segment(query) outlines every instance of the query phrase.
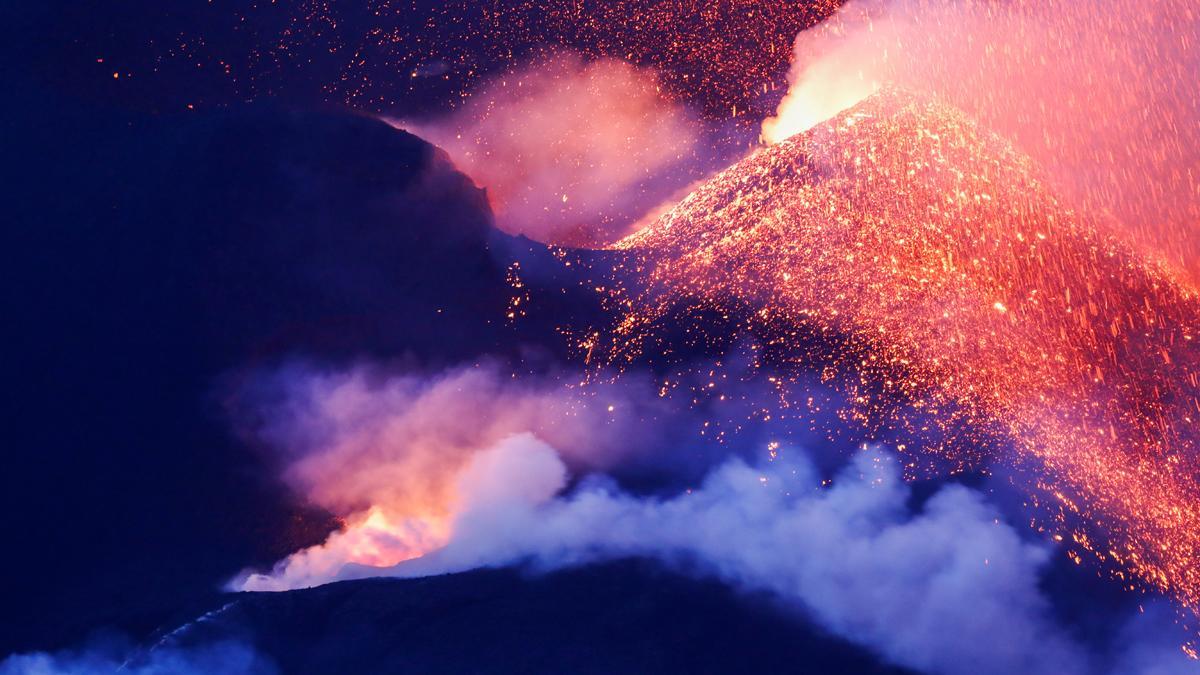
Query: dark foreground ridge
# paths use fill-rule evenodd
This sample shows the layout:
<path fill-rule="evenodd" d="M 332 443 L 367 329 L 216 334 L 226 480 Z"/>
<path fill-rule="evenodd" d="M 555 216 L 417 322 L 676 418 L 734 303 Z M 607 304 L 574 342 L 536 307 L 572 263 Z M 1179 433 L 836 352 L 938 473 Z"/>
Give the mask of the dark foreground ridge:
<path fill-rule="evenodd" d="M 723 673 L 746 672 L 836 673 L 907 673 L 882 665 L 861 650 L 815 630 L 801 617 L 765 597 L 744 594 L 714 580 L 701 580 L 668 571 L 650 562 L 631 560 L 541 574 L 512 569 L 486 570 L 412 580 L 378 579 L 336 583 L 310 589 L 279 593 L 247 593 L 224 597 L 235 601 L 210 619 L 179 632 L 174 646 L 191 647 L 228 639 L 248 643 L 285 673 L 636 673 Z"/>

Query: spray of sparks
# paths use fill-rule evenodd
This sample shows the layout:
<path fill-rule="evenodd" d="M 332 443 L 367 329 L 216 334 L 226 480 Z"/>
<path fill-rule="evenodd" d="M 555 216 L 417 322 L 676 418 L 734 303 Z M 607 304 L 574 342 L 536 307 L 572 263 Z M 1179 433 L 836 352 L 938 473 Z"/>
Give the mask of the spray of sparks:
<path fill-rule="evenodd" d="M 1016 444 L 1015 463 L 1036 467 L 1039 488 L 1030 503 L 1055 520 L 1056 538 L 1070 537 L 1076 562 L 1086 553 L 1104 562 L 1120 579 L 1171 594 L 1186 608 L 1200 604 L 1200 495 L 1193 425 L 1200 408 L 1199 300 L 1188 287 L 1056 201 L 1027 158 L 953 109 L 886 88 L 833 120 L 750 157 L 711 179 L 650 227 L 614 246 L 637 254 L 633 266 L 647 279 L 634 290 L 612 292 L 622 316 L 610 334 L 592 337 L 587 348 L 606 347 L 609 363 L 630 363 L 648 352 L 669 353 L 675 346 L 660 326 L 670 316 L 721 316 L 760 341 L 754 367 L 768 370 L 787 401 L 803 402 L 804 374 L 818 364 L 821 379 L 845 388 L 849 403 L 842 416 L 878 428 L 922 425 L 926 444 L 905 448 L 916 455 L 945 453 L 957 469 L 983 460 L 982 452 L 1003 437 Z M 963 429 L 984 430 L 970 443 L 953 442 Z M 697 321 L 688 332 L 704 333 L 705 324 Z"/>
<path fill-rule="evenodd" d="M 195 84 L 186 101 L 197 105 L 269 97 L 315 96 L 363 110 L 386 112 L 415 98 L 467 99 L 473 87 L 542 51 L 568 49 L 592 58 L 616 58 L 661 71 L 664 96 L 673 101 L 687 101 L 715 119 L 735 118 L 753 128 L 778 100 L 770 96 L 787 70 L 795 34 L 828 16 L 838 6 L 835 0 L 804 2 L 763 2 L 759 0 L 521 0 L 494 2 L 470 0 L 373 0 L 338 5 L 327 0 L 304 0 L 292 3 L 252 1 L 231 10 L 211 6 L 180 11 L 180 25 L 172 39 L 152 41 L 138 50 L 139 70 L 125 63 L 134 59 L 105 56 L 126 49 L 117 39 L 92 47 L 102 53 L 96 67 L 110 80 L 113 69 L 129 68 L 122 77 L 149 81 L 156 77 Z M 135 10 L 114 9 L 112 33 L 117 35 L 137 17 Z M 93 13 L 80 10 L 69 15 L 84 26 L 95 20 Z M 154 100 L 155 105 L 182 105 Z"/>

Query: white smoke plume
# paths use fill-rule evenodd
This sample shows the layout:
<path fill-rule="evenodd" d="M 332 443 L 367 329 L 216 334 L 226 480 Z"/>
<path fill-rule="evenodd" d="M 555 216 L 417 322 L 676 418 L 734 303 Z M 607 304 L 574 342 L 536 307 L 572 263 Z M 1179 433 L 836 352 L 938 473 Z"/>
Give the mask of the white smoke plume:
<path fill-rule="evenodd" d="M 803 458 L 783 459 L 759 468 L 735 460 L 719 468 L 697 489 L 667 500 L 639 499 L 603 483 L 588 484 L 557 498 L 565 483 L 566 469 L 551 447 L 528 435 L 511 438 L 477 455 L 459 476 L 457 486 L 464 496 L 463 510 L 455 518 L 452 536 L 444 548 L 389 570 L 346 570 L 351 577 L 369 573 L 418 576 L 517 563 L 553 568 L 627 556 L 650 557 L 708 572 L 740 587 L 771 592 L 801 607 L 832 632 L 873 649 L 891 662 L 933 673 L 1078 673 L 1082 657 L 1047 617 L 1047 604 L 1037 589 L 1038 571 L 1048 552 L 1024 542 L 975 493 L 960 487 L 947 487 L 914 516 L 905 505 L 909 494 L 892 459 L 879 452 L 865 452 L 828 488 Z"/>
<path fill-rule="evenodd" d="M 735 459 L 717 469 L 697 488 L 664 501 L 628 495 L 603 478 L 586 481 L 566 495 L 567 470 L 552 448 L 529 434 L 511 437 L 473 457 L 455 481 L 463 500 L 446 547 L 389 569 L 349 568 L 341 576 L 426 576 L 483 567 L 527 564 L 545 570 L 633 556 L 655 558 L 691 571 L 702 571 L 749 590 L 769 592 L 800 608 L 829 631 L 878 653 L 887 661 L 924 672 L 951 675 L 1194 672 L 1194 667 L 1165 631 L 1152 636 L 1132 634 L 1137 627 L 1162 626 L 1162 618 L 1131 624 L 1114 669 L 1072 641 L 1068 633 L 1056 625 L 1037 583 L 1050 551 L 1024 541 L 977 492 L 958 486 L 946 486 L 915 515 L 908 507 L 909 492 L 892 457 L 879 451 L 864 451 L 827 487 L 803 456 L 785 457 L 758 468 Z"/>
<path fill-rule="evenodd" d="M 625 234 L 635 219 L 696 177 L 687 173 L 698 147 L 698 123 L 688 111 L 660 97 L 656 74 L 616 59 L 585 60 L 563 51 L 491 81 L 473 93 L 456 113 L 433 122 L 391 121 L 395 125 L 424 138 L 447 151 L 457 167 L 486 189 L 500 229 L 544 242 L 591 246 L 612 241 Z"/>

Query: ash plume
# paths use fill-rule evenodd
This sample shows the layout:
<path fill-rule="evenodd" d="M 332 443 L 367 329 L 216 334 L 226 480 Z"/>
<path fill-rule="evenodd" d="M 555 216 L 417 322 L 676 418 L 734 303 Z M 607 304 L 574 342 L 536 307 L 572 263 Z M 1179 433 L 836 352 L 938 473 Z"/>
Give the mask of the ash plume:
<path fill-rule="evenodd" d="M 391 122 L 445 149 L 458 167 L 486 189 L 500 229 L 543 242 L 574 245 L 597 245 L 612 241 L 627 233 L 631 221 L 693 180 L 702 138 L 696 118 L 685 108 L 662 97 L 655 73 L 616 59 L 586 60 L 566 51 L 555 53 L 489 81 L 471 94 L 457 111 L 434 121 L 395 121 Z"/>

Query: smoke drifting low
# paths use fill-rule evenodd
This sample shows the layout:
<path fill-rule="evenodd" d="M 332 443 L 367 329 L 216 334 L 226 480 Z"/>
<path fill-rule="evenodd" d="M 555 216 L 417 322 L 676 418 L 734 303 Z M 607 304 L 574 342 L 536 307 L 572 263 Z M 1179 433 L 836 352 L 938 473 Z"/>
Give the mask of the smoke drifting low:
<path fill-rule="evenodd" d="M 265 389 L 285 392 L 250 431 L 286 453 L 286 481 L 312 501 L 344 517 L 347 526 L 322 545 L 296 553 L 267 574 L 246 574 L 232 583 L 239 590 L 282 590 L 371 576 L 415 577 L 518 564 L 545 570 L 627 557 L 651 557 L 683 571 L 711 575 L 743 588 L 773 594 L 835 634 L 871 649 L 892 663 L 932 673 L 1102 673 L 1098 658 L 1055 622 L 1038 584 L 1050 551 L 1022 539 L 975 490 L 946 485 L 915 513 L 895 460 L 882 451 L 863 451 L 829 484 L 801 451 L 784 449 L 774 460 L 757 465 L 730 458 L 693 488 L 664 497 L 638 496 L 619 486 L 609 473 L 648 447 L 620 443 L 635 435 L 614 425 L 613 412 L 635 404 L 613 392 L 591 399 L 553 383 L 517 383 L 494 368 L 465 368 L 433 376 L 374 377 L 368 370 L 332 375 L 296 368 L 277 375 Z M 1140 638 L 1119 649 L 1125 662 L 1187 665 L 1175 642 L 1159 645 Z"/>
<path fill-rule="evenodd" d="M 326 373 L 299 366 L 261 376 L 253 390 L 238 394 L 244 409 L 237 411 L 241 432 L 257 445 L 265 445 L 284 463 L 283 480 L 306 500 L 342 518 L 347 526 L 322 544 L 293 554 L 270 576 L 252 575 L 233 584 L 247 590 L 281 590 L 319 584 L 333 579 L 344 564 L 391 565 L 445 545 L 455 516 L 473 491 L 456 490 L 455 481 L 477 452 L 519 433 L 533 433 L 553 445 L 576 472 L 600 471 L 631 462 L 667 442 L 653 419 L 690 416 L 690 412 L 671 412 L 657 395 L 634 382 L 579 389 L 555 380 L 519 381 L 504 373 L 499 365 L 486 363 L 430 375 L 387 375 L 368 367 L 348 372 Z M 689 459 L 703 468 L 704 458 L 694 455 Z M 668 462 L 671 453 L 659 453 Z"/>
<path fill-rule="evenodd" d="M 472 94 L 456 113 L 431 123 L 397 121 L 393 123 L 445 149 L 458 167 L 486 189 L 500 228 L 547 243 L 593 245 L 613 241 L 627 232 L 631 222 L 696 177 L 690 174 L 699 145 L 698 123 L 688 111 L 661 98 L 656 75 L 614 58 L 587 62 L 570 53 L 560 53 L 496 79 Z"/>
<path fill-rule="evenodd" d="M 1070 673 L 1080 657 L 1046 617 L 1046 603 L 1037 591 L 1037 572 L 1047 553 L 1022 542 L 975 493 L 956 487 L 943 489 L 918 516 L 907 512 L 908 493 L 892 460 L 882 453 L 864 453 L 827 489 L 803 457 L 781 459 L 759 468 L 735 460 L 719 468 L 696 490 L 662 501 L 637 499 L 604 484 L 588 484 L 562 498 L 552 498 L 564 485 L 565 468 L 551 448 L 531 437 L 516 437 L 480 453 L 460 476 L 459 489 L 474 496 L 455 520 L 453 537 L 443 549 L 395 568 L 391 574 L 424 575 L 523 562 L 550 568 L 624 556 L 644 556 L 699 569 L 749 589 L 769 591 L 806 609 L 821 624 L 841 636 L 877 650 L 891 662 L 936 673 Z"/>

